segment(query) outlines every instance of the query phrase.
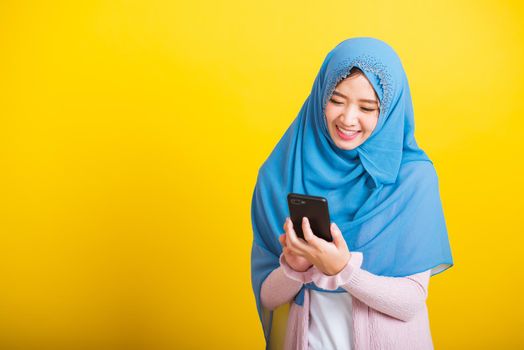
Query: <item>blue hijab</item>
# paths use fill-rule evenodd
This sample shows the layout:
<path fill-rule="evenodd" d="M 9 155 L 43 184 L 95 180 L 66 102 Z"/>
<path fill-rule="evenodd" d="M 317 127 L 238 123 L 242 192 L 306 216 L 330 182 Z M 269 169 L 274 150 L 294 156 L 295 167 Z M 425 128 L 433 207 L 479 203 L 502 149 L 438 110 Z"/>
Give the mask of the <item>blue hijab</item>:
<path fill-rule="evenodd" d="M 259 170 L 252 200 L 251 215 L 254 238 L 251 253 L 251 279 L 257 307 L 268 347 L 273 313 L 261 305 L 260 292 L 263 281 L 273 270 L 279 267 L 279 255 L 283 252 L 278 238 L 283 232 L 283 223 L 289 214 L 286 195 L 291 192 L 325 197 L 328 201 L 331 220 L 340 227 L 350 251 L 361 251 L 364 258 L 361 268 L 377 275 L 402 277 L 431 269 L 431 276 L 450 268 L 453 263 L 439 191 L 438 177 L 432 162 L 423 150 L 418 147 L 414 137 L 414 115 L 408 81 L 400 59 L 393 49 L 383 41 L 368 37 L 356 37 L 341 42 L 327 54 L 316 77 L 311 91 L 296 117 Z M 337 84 L 348 75 L 352 67 L 360 68 L 373 87 L 380 101 L 380 112 L 376 127 L 365 142 L 353 150 L 344 150 L 337 147 L 329 134 L 324 113 L 326 104 Z M 304 285 L 293 301 L 302 306 L 304 287 L 324 291 L 312 283 Z M 340 287 L 334 292 L 347 292 Z"/>

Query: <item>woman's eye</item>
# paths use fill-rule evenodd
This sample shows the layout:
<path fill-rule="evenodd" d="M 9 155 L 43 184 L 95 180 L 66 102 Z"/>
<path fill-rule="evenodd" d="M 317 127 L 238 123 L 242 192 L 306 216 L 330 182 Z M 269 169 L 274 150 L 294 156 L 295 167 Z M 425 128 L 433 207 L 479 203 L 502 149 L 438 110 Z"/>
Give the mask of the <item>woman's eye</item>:
<path fill-rule="evenodd" d="M 330 101 L 333 103 L 338 105 L 343 104 L 343 102 L 339 102 L 331 98 Z"/>
<path fill-rule="evenodd" d="M 330 100 L 333 104 L 340 105 L 344 104 L 344 102 L 336 101 L 335 99 L 331 98 Z M 362 107 L 361 109 L 366 112 L 372 112 L 376 110 L 374 109 L 366 108 Z"/>

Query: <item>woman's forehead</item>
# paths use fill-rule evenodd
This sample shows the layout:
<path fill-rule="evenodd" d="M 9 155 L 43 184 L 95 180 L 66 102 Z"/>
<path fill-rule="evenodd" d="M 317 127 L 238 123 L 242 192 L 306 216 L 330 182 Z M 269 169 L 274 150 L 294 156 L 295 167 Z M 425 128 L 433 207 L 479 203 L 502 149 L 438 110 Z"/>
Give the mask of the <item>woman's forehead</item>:
<path fill-rule="evenodd" d="M 353 76 L 347 77 L 341 80 L 337 85 L 332 95 L 337 96 L 348 99 L 353 99 L 361 102 L 374 103 L 378 103 L 379 98 L 374 88 L 367 78 L 362 74 L 358 74 Z"/>

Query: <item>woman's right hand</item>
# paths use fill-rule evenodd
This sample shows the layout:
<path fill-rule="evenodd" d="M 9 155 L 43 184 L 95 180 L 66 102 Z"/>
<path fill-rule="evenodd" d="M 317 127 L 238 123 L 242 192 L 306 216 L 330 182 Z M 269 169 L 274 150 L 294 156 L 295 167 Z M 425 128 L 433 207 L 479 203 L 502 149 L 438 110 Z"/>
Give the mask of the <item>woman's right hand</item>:
<path fill-rule="evenodd" d="M 282 234 L 279 237 L 280 244 L 282 245 L 283 249 L 284 258 L 286 262 L 290 267 L 296 271 L 300 272 L 304 272 L 310 268 L 313 264 L 309 262 L 306 258 L 299 256 L 290 251 L 286 246 L 286 235 L 289 229 L 293 229 L 292 225 L 292 221 L 290 219 L 286 219 L 286 221 L 284 224 L 284 230 L 287 232 Z"/>

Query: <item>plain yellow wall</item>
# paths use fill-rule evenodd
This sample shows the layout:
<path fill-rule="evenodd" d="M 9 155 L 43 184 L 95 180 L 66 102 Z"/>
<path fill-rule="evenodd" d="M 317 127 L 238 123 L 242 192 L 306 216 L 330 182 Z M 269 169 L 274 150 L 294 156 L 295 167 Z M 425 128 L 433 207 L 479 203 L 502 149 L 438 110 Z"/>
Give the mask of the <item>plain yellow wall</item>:
<path fill-rule="evenodd" d="M 0 1 L 0 349 L 262 349 L 263 339 L 250 282 L 250 256 L 251 240 L 250 201 L 258 169 L 297 114 L 328 51 L 345 38 L 370 35 L 388 42 L 402 58 L 410 84 L 415 112 L 417 142 L 433 160 L 438 173 L 455 267 L 431 279 L 428 306 L 436 349 L 516 349 L 524 347 L 522 260 L 524 246 L 522 164 L 523 159 L 524 7 L 520 1 L 329 1 L 159 1 Z"/>

